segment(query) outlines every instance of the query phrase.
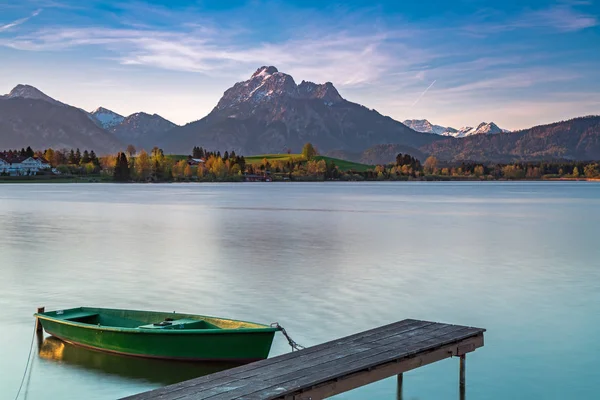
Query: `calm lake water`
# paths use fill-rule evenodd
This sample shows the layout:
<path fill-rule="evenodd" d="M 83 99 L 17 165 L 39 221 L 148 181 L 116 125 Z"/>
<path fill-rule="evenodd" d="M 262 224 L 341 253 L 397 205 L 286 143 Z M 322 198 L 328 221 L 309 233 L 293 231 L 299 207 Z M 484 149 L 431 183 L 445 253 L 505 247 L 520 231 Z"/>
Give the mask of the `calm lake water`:
<path fill-rule="evenodd" d="M 32 315 L 38 305 L 50 310 L 84 305 L 185 312 L 221 316 L 268 323 L 278 320 L 298 342 L 307 346 L 406 318 L 425 319 L 487 328 L 485 347 L 467 356 L 467 399 L 598 399 L 600 393 L 600 183 L 557 183 L 390 183 L 90 185 L 78 184 L 0 185 L 0 309 L 4 315 L 0 345 L 0 398 L 14 398 L 25 366 L 34 324 Z M 216 370 L 215 365 L 185 365 L 110 356 L 46 339 L 35 353 L 25 395 L 28 399 L 113 399 Z M 405 374 L 405 399 L 458 399 L 458 359 L 450 359 Z M 343 399 L 394 399 L 395 379 L 390 379 L 338 396 Z M 278 334 L 271 355 L 288 352 L 287 342 Z"/>

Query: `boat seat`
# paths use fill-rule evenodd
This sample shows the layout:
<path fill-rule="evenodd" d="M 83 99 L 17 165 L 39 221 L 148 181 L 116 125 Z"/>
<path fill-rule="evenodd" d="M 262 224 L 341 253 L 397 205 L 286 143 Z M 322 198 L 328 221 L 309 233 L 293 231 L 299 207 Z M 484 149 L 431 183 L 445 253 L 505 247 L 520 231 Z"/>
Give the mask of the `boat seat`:
<path fill-rule="evenodd" d="M 156 323 L 139 326 L 139 328 L 144 329 L 221 329 L 217 326 L 209 323 L 203 320 L 189 319 L 185 318 L 183 319 L 174 320 L 168 321 L 163 321 Z"/>
<path fill-rule="evenodd" d="M 99 314 L 97 313 L 82 311 L 76 311 L 74 312 L 68 312 L 61 316 L 59 316 L 63 319 L 68 321 L 85 323 L 96 324 L 99 318 Z"/>

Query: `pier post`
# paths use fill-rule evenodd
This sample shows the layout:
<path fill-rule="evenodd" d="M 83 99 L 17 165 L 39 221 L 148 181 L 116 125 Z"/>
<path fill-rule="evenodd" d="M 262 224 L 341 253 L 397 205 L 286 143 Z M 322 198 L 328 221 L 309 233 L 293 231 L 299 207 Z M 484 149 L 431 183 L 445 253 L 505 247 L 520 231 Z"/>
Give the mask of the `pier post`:
<path fill-rule="evenodd" d="M 40 324 L 39 318 L 36 318 L 36 332 L 43 332 L 43 328 L 41 322 Z M 45 307 L 38 307 L 37 309 L 37 313 L 42 313 L 45 311 Z"/>
<path fill-rule="evenodd" d="M 465 390 L 465 375 L 466 359 L 466 355 L 464 354 L 460 356 L 460 366 L 459 383 L 459 387 L 462 394 Z"/>
<path fill-rule="evenodd" d="M 397 375 L 397 400 L 402 400 L 403 398 L 403 374 L 401 373 Z"/>

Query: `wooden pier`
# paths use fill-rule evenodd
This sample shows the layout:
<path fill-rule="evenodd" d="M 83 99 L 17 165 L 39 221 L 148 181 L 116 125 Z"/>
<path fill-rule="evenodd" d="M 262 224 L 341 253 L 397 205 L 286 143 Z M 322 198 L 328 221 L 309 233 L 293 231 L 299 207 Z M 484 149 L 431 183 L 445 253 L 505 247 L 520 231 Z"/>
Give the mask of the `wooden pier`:
<path fill-rule="evenodd" d="M 484 335 L 485 329 L 408 319 L 301 350 L 169 386 L 129 397 L 128 400 L 193 400 L 208 399 L 212 400 L 257 399 L 316 400 L 329 397 L 393 376 L 398 376 L 398 398 L 402 397 L 403 372 L 454 356 L 460 357 L 459 382 L 461 397 L 464 397 L 465 381 L 465 355 L 484 345 Z"/>

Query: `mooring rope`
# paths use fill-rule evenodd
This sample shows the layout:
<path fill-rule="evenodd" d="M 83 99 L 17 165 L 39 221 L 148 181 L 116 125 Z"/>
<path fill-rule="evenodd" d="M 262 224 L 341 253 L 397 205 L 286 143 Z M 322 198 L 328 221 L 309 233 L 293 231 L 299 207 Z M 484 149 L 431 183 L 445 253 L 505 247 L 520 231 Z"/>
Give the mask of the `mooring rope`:
<path fill-rule="evenodd" d="M 34 345 L 35 336 L 36 336 L 37 327 L 38 326 L 34 325 L 34 328 L 30 346 L 27 360 L 25 368 L 21 382 L 17 393 L 15 397 L 15 400 L 19 398 L 21 391 L 23 387 L 29 366 Z"/>
<path fill-rule="evenodd" d="M 305 347 L 299 344 L 292 339 L 285 329 L 277 322 L 275 322 L 271 324 L 271 328 L 272 327 L 276 328 L 281 331 L 288 341 L 288 342 L 292 349 L 292 351 L 298 351 L 304 349 Z"/>

